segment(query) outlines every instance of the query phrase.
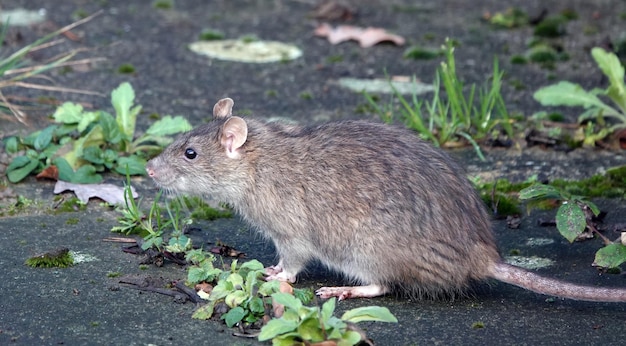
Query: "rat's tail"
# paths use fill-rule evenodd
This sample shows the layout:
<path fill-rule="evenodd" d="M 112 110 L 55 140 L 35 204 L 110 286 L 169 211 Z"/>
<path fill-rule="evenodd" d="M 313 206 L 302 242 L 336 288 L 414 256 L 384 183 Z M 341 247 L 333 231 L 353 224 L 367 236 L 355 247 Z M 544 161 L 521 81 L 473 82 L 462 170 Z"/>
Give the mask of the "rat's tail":
<path fill-rule="evenodd" d="M 524 288 L 537 293 L 575 300 L 605 302 L 626 302 L 626 289 L 594 287 L 578 285 L 544 277 L 524 269 L 503 263 L 496 263 L 492 272 L 492 276 L 497 280 Z"/>

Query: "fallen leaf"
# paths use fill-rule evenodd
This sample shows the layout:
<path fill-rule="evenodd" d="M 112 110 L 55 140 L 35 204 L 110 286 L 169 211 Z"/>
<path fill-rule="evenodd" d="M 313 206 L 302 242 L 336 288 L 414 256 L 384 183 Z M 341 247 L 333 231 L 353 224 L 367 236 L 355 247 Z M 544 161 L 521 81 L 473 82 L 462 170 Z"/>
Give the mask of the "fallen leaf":
<path fill-rule="evenodd" d="M 340 25 L 334 28 L 327 23 L 322 23 L 314 30 L 314 35 L 321 37 L 326 37 L 330 43 L 334 45 L 345 41 L 352 40 L 358 41 L 362 48 L 368 48 L 382 42 L 390 41 L 397 45 L 404 45 L 405 41 L 403 37 L 394 34 L 388 33 L 385 29 L 372 27 L 365 28 L 348 25 Z"/>
<path fill-rule="evenodd" d="M 200 294 L 200 292 L 202 292 L 206 294 L 210 294 L 212 292 L 213 288 L 214 287 L 210 284 L 205 282 L 201 282 L 203 283 L 196 284 L 195 287 L 194 287 L 198 294 Z"/>
<path fill-rule="evenodd" d="M 59 180 L 55 185 L 54 192 L 56 194 L 69 190 L 73 191 L 81 202 L 87 203 L 90 198 L 95 197 L 99 198 L 112 205 L 124 203 L 124 188 L 111 184 L 77 184 Z M 132 186 L 131 187 L 133 198 L 137 198 L 139 196 Z"/>
<path fill-rule="evenodd" d="M 244 252 L 236 250 L 236 249 L 230 246 L 223 244 L 219 244 L 216 246 L 211 248 L 210 251 L 211 253 L 218 254 L 225 257 L 243 258 L 247 255 Z"/>
<path fill-rule="evenodd" d="M 37 179 L 45 179 L 58 180 L 58 176 L 59 172 L 57 167 L 53 165 L 51 165 L 43 170 L 38 174 L 36 176 Z"/>
<path fill-rule="evenodd" d="M 302 55 L 302 51 L 296 46 L 274 41 L 253 41 L 249 42 L 244 40 L 217 40 L 213 41 L 202 41 L 194 42 L 189 45 L 189 49 L 195 53 L 208 56 L 212 58 L 223 60 L 250 63 L 259 63 L 282 62 L 297 59 Z"/>

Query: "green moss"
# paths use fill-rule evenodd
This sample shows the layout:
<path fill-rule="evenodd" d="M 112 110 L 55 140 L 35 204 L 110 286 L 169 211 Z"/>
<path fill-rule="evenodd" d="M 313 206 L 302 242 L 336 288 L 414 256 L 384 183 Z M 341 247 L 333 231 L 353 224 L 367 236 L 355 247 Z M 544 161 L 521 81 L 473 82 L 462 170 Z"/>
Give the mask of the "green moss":
<path fill-rule="evenodd" d="M 344 59 L 345 58 L 341 55 L 331 55 L 326 58 L 326 63 L 328 63 L 330 64 L 342 62 Z"/>
<path fill-rule="evenodd" d="M 567 20 L 575 20 L 579 18 L 578 14 L 573 9 L 567 8 L 563 10 L 560 13 L 563 18 Z"/>
<path fill-rule="evenodd" d="M 149 266 L 145 264 L 141 264 L 140 266 L 139 264 L 139 269 L 141 270 L 145 270 L 149 269 Z"/>
<path fill-rule="evenodd" d="M 505 28 L 509 29 L 518 27 L 526 25 L 528 22 L 528 16 L 525 12 L 518 8 L 514 7 L 510 8 L 503 12 L 496 12 L 489 20 L 490 24 L 496 27 L 501 28 Z"/>
<path fill-rule="evenodd" d="M 427 48 L 415 45 L 408 48 L 404 51 L 403 56 L 404 59 L 423 60 L 427 60 L 436 58 L 442 56 L 443 52 L 439 50 Z"/>
<path fill-rule="evenodd" d="M 126 63 L 122 64 L 118 67 L 118 73 L 123 74 L 132 74 L 136 72 L 135 68 L 132 64 Z"/>
<path fill-rule="evenodd" d="M 522 55 L 513 55 L 510 59 L 510 63 L 513 64 L 517 64 L 521 65 L 522 64 L 526 64 L 528 61 L 528 59 Z"/>
<path fill-rule="evenodd" d="M 555 63 L 558 59 L 558 54 L 556 50 L 550 46 L 545 44 L 539 44 L 532 47 L 528 50 L 526 54 L 528 58 L 531 62 L 543 64 Z"/>
<path fill-rule="evenodd" d="M 77 218 L 68 218 L 65 223 L 68 225 L 75 225 L 79 223 L 79 219 Z"/>
<path fill-rule="evenodd" d="M 259 41 L 259 39 L 256 35 L 252 34 L 248 34 L 250 35 L 245 35 L 239 38 L 242 42 L 246 43 L 250 43 L 254 42 Z"/>
<path fill-rule="evenodd" d="M 534 30 L 534 35 L 536 36 L 548 38 L 556 38 L 565 35 L 566 33 L 565 25 L 567 21 L 567 18 L 560 16 L 552 16 L 546 18 L 537 25 Z"/>
<path fill-rule="evenodd" d="M 299 94 L 299 98 L 305 100 L 312 100 L 313 98 L 313 96 L 311 92 L 305 91 L 306 92 L 302 92 Z"/>
<path fill-rule="evenodd" d="M 109 272 L 106 274 L 108 278 L 115 278 L 121 276 L 121 273 L 119 272 Z"/>
<path fill-rule="evenodd" d="M 511 249 L 509 252 L 509 254 L 513 256 L 517 256 L 521 255 L 521 251 L 518 249 Z"/>
<path fill-rule="evenodd" d="M 269 97 L 273 98 L 278 96 L 278 92 L 276 90 L 272 89 L 271 90 L 267 90 L 265 93 L 266 98 L 267 97 Z"/>
<path fill-rule="evenodd" d="M 74 265 L 73 256 L 70 253 L 68 248 L 62 248 L 34 256 L 26 260 L 25 264 L 31 267 L 44 268 L 49 268 L 58 267 L 62 268 Z"/>
<path fill-rule="evenodd" d="M 77 197 L 72 197 L 67 200 L 59 205 L 56 209 L 53 210 L 53 214 L 57 214 L 61 213 L 70 212 L 82 211 L 86 209 L 86 204 L 82 203 Z"/>
<path fill-rule="evenodd" d="M 471 325 L 472 329 L 481 329 L 485 328 L 485 324 L 483 322 L 479 321 L 475 322 Z"/>
<path fill-rule="evenodd" d="M 221 209 L 214 208 L 210 206 L 199 197 L 193 197 L 183 196 L 173 201 L 172 204 L 177 203 L 181 210 L 192 210 L 191 218 L 197 220 L 213 220 L 221 218 L 230 218 L 234 215 L 231 210 L 225 208 Z"/>
<path fill-rule="evenodd" d="M 174 6 L 174 1 L 172 0 L 155 0 L 153 3 L 153 7 L 157 9 L 172 9 Z"/>
<path fill-rule="evenodd" d="M 215 40 L 220 40 L 224 39 L 224 35 L 221 31 L 210 29 L 204 29 L 199 35 L 199 39 L 202 40 L 208 41 Z"/>

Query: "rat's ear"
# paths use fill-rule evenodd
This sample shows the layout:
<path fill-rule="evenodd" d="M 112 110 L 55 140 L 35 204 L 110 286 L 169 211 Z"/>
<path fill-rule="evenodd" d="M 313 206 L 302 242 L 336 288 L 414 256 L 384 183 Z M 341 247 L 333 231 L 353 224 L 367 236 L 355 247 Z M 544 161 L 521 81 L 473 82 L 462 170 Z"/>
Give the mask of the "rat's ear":
<path fill-rule="evenodd" d="M 223 125 L 221 139 L 221 144 L 226 151 L 228 157 L 233 158 L 238 158 L 239 154 L 237 150 L 246 142 L 248 131 L 247 125 L 244 119 L 235 116 L 228 119 Z"/>
<path fill-rule="evenodd" d="M 229 116 L 232 115 L 232 110 L 234 103 L 234 101 L 230 98 L 225 98 L 220 100 L 214 105 L 213 112 L 213 116 L 216 118 L 224 118 Z"/>

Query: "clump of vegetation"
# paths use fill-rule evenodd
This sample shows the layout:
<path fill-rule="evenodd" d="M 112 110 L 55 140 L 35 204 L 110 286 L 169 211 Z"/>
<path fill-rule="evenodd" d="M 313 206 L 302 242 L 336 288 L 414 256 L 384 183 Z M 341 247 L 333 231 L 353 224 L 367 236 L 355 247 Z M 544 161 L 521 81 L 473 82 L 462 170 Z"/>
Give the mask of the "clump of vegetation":
<path fill-rule="evenodd" d="M 443 55 L 445 53 L 440 49 L 433 49 L 427 48 L 420 46 L 415 45 L 406 49 L 403 54 L 403 58 L 407 59 L 420 60 L 428 60 L 437 58 Z"/>
<path fill-rule="evenodd" d="M 626 86 L 624 82 L 624 68 L 615 54 L 596 47 L 592 49 L 591 54 L 601 70 L 608 79 L 610 85 L 605 89 L 594 88 L 588 91 L 583 89 L 580 85 L 566 81 L 561 81 L 555 84 L 541 88 L 535 92 L 534 98 L 544 106 L 560 106 L 581 107 L 585 110 L 578 116 L 578 122 L 583 133 L 583 146 L 595 146 L 597 142 L 601 141 L 611 134 L 619 130 L 626 129 Z M 606 98 L 611 101 L 613 105 L 607 103 L 601 98 Z"/>
<path fill-rule="evenodd" d="M 172 0 L 157 0 L 153 1 L 153 7 L 157 9 L 161 9 L 166 10 L 172 9 L 174 6 L 174 1 Z"/>
<path fill-rule="evenodd" d="M 560 204 L 556 214 L 556 226 L 561 235 L 567 239 L 570 243 L 575 241 L 586 232 L 590 233 L 601 238 L 605 246 L 597 252 L 593 265 L 606 268 L 615 268 L 626 261 L 626 245 L 621 243 L 619 240 L 613 241 L 609 239 L 598 231 L 592 219 L 600 214 L 599 208 L 585 197 L 571 194 L 554 186 L 542 184 L 536 184 L 524 189 L 520 193 L 520 199 L 530 201 L 557 200 Z"/>
<path fill-rule="evenodd" d="M 129 63 L 123 63 L 125 64 L 121 64 L 118 68 L 118 73 L 123 74 L 132 74 L 136 72 L 134 65 L 133 65 Z"/>
<path fill-rule="evenodd" d="M 34 256 L 26 260 L 25 264 L 31 267 L 44 268 L 55 268 L 53 267 L 63 268 L 71 266 L 74 264 L 74 260 L 68 248 L 62 248 L 55 250 Z"/>
<path fill-rule="evenodd" d="M 225 36 L 223 32 L 217 30 L 209 29 L 203 29 L 201 33 L 199 35 L 199 39 L 202 40 L 208 41 L 215 40 L 220 40 L 224 39 Z"/>
<path fill-rule="evenodd" d="M 397 323 L 397 319 L 389 311 L 386 307 L 370 306 L 352 309 L 347 311 L 339 318 L 334 316 L 336 299 L 332 298 L 325 302 L 321 308 L 317 306 L 311 307 L 304 306 L 302 302 L 293 296 L 285 293 L 273 293 L 272 297 L 273 301 L 284 306 L 285 310 L 280 318 L 269 321 L 262 329 L 258 337 L 259 341 L 272 340 L 272 345 L 285 346 L 300 344 L 314 344 L 332 341 L 337 345 L 355 345 L 367 340 L 363 331 L 356 327 L 355 323 L 366 321 L 373 321 Z"/>
<path fill-rule="evenodd" d="M 409 101 L 394 88 L 394 96 L 400 105 L 398 110 L 393 100 L 387 104 L 379 105 L 371 95 L 365 93 L 365 97 L 381 118 L 386 122 L 401 121 L 408 127 L 414 130 L 424 139 L 433 142 L 436 146 L 449 147 L 461 146 L 470 143 L 475 149 L 480 158 L 484 159 L 478 143 L 505 133 L 509 138 L 513 138 L 512 122 L 501 94 L 501 89 L 503 72 L 499 70 L 497 60 L 494 60 L 493 74 L 490 79 L 490 84 L 478 88 L 473 83 L 468 89 L 457 75 L 454 54 L 454 46 L 452 41 L 448 39 L 442 48 L 445 58 L 435 74 L 433 97 L 430 101 L 419 99 L 415 93 Z M 439 94 L 443 91 L 445 97 Z"/>
<path fill-rule="evenodd" d="M 5 149 L 8 154 L 25 153 L 14 158 L 6 170 L 8 181 L 15 183 L 20 181 L 30 174 L 37 173 L 50 166 L 54 165 L 58 170 L 58 176 L 60 180 L 77 183 L 96 183 L 102 180 L 100 172 L 111 170 L 121 174 L 141 175 L 145 173 L 146 158 L 158 152 L 173 140 L 167 136 L 191 129 L 191 125 L 182 117 L 166 116 L 152 124 L 143 135 L 135 138 L 135 124 L 141 109 L 141 105 L 134 105 L 135 92 L 129 83 L 123 83 L 111 93 L 111 100 L 115 113 L 115 117 L 104 110 L 87 111 L 79 104 L 67 102 L 62 104 L 53 115 L 55 123 L 42 130 L 37 131 L 25 137 L 11 137 L 5 140 Z"/>

